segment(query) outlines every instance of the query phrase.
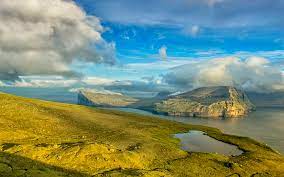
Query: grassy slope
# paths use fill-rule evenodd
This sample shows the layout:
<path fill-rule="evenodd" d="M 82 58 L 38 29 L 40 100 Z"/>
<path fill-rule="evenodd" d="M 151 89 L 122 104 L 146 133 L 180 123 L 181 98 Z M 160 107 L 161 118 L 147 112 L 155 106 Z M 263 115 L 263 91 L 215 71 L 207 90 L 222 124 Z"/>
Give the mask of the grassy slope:
<path fill-rule="evenodd" d="M 172 176 L 227 176 L 231 175 L 252 176 L 281 176 L 284 172 L 284 158 L 266 146 L 249 139 L 222 134 L 219 130 L 206 127 L 189 125 L 128 113 L 113 111 L 94 109 L 82 106 L 50 102 L 24 98 L 0 93 L 0 175 L 5 176 L 48 176 L 52 177 L 59 176 Z M 179 149 L 179 143 L 177 139 L 172 138 L 174 133 L 190 131 L 190 129 L 201 130 L 206 132 L 211 136 L 222 141 L 237 145 L 246 153 L 237 157 L 228 157 L 216 154 L 196 153 L 188 153 Z"/>
<path fill-rule="evenodd" d="M 130 105 L 138 101 L 138 100 L 124 95 L 114 94 L 109 94 L 95 93 L 86 91 L 82 91 L 80 96 L 84 98 L 85 99 L 90 100 L 94 105 L 103 106 L 120 107 L 122 107 Z M 83 104 L 81 105 L 85 105 L 87 104 Z"/>

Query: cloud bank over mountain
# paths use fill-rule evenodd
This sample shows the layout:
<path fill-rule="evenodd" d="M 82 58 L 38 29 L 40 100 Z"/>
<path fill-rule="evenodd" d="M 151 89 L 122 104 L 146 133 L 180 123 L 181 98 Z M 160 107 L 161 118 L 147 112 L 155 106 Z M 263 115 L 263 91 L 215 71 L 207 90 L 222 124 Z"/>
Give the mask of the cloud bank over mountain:
<path fill-rule="evenodd" d="M 81 73 L 74 72 L 70 66 L 74 61 L 95 63 L 100 62 L 107 62 L 112 63 L 114 59 L 114 45 L 106 42 L 101 36 L 103 29 L 98 18 L 94 16 L 89 16 L 78 6 L 73 1 L 61 0 L 30 0 L 26 1 L 2 0 L 0 2 L 0 80 L 13 81 L 18 80 L 19 76 L 32 75 L 60 75 L 66 77 L 77 77 Z"/>
<path fill-rule="evenodd" d="M 192 63 L 173 68 L 171 71 L 163 76 L 163 81 L 173 86 L 178 88 L 187 90 L 200 87 L 213 86 L 233 86 L 244 89 L 248 91 L 267 92 L 284 90 L 284 77 L 281 66 L 277 66 L 272 63 L 268 60 L 264 58 L 256 57 L 251 57 L 244 60 L 234 57 L 229 57 L 225 58 L 221 58 L 199 61 Z"/>

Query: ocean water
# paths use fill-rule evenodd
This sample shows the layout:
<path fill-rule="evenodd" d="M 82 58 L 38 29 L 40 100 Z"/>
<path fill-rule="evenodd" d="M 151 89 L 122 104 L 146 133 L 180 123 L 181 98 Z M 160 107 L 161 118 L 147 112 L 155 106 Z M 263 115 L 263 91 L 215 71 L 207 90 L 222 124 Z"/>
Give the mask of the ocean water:
<path fill-rule="evenodd" d="M 3 92 L 16 95 L 21 96 L 32 98 L 42 99 L 43 100 L 61 102 L 68 103 L 77 104 L 77 93 L 69 92 L 69 89 L 71 88 L 23 88 L 17 87 L 19 88 L 13 87 L 0 87 L 0 92 Z"/>

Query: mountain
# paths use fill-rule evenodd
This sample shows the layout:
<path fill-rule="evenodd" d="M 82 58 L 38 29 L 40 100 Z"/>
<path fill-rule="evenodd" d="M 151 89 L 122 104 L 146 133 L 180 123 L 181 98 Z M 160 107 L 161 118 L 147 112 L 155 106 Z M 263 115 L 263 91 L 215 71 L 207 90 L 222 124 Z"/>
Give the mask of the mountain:
<path fill-rule="evenodd" d="M 35 177 L 84 177 L 115 176 L 121 177 L 128 176 L 208 176 L 216 177 L 223 176 L 281 176 L 284 172 L 284 157 L 266 145 L 255 141 L 249 138 L 227 135 L 216 129 L 203 126 L 184 124 L 141 115 L 117 111 L 105 110 L 78 105 L 52 102 L 21 97 L 0 93 L 0 176 L 7 177 L 16 177 L 20 176 Z M 173 134 L 191 131 L 189 130 L 199 130 L 216 139 L 239 147 L 244 153 L 239 156 L 229 156 L 213 153 L 186 152 L 181 149 L 179 140 L 174 138 Z"/>
<path fill-rule="evenodd" d="M 78 104 L 83 105 L 92 106 L 111 107 L 125 107 L 134 103 L 137 102 L 137 99 L 123 95 L 119 93 L 109 92 L 105 92 L 91 91 L 83 90 L 78 93 Z"/>
<path fill-rule="evenodd" d="M 162 101 L 154 104 L 154 112 L 177 116 L 205 117 L 236 117 L 243 116 L 255 109 L 254 105 L 250 101 L 247 96 L 244 92 L 233 87 L 225 86 L 221 86 L 217 87 L 204 87 L 180 94 L 175 95 L 171 95 Z"/>

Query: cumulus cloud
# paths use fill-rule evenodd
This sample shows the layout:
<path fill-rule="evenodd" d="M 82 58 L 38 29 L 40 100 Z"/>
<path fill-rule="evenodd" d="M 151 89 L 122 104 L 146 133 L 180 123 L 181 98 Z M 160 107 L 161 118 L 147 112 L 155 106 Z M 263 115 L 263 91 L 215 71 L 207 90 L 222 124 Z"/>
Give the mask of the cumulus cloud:
<path fill-rule="evenodd" d="M 68 0 L 28 0 L 24 1 L 10 0 L 0 0 L 0 80 L 18 80 L 19 76 L 32 75 L 59 75 L 69 77 L 77 76 L 80 74 L 73 71 L 69 66 L 76 60 L 93 63 L 100 62 L 113 62 L 114 56 L 114 50 L 115 46 L 104 41 L 101 35 L 103 29 L 98 18 L 86 15 L 84 11 L 72 1 Z"/>
<path fill-rule="evenodd" d="M 284 78 L 280 67 L 275 66 L 270 63 L 268 59 L 257 57 L 251 57 L 244 60 L 234 57 L 228 57 L 226 58 L 222 58 L 206 60 L 180 66 L 175 68 L 170 72 L 163 77 L 164 82 L 177 87 L 181 89 L 185 89 L 187 90 L 200 87 L 209 86 L 233 86 L 244 89 L 248 91 L 267 92 L 275 91 L 279 90 L 283 90 L 284 82 Z"/>
<path fill-rule="evenodd" d="M 165 60 L 166 58 L 167 60 L 167 47 L 166 46 L 162 46 L 159 50 L 159 54 L 160 58 Z"/>

